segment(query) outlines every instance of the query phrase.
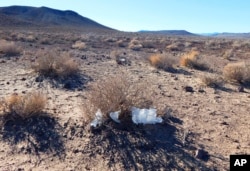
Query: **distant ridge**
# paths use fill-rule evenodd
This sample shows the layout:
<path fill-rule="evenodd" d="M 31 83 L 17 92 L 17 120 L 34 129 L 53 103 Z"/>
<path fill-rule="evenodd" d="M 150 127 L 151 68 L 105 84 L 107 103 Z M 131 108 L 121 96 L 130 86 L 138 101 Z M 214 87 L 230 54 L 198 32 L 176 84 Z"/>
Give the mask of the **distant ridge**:
<path fill-rule="evenodd" d="M 216 32 L 214 33 L 203 33 L 199 34 L 199 35 L 211 37 L 224 38 L 250 38 L 250 33 L 232 33 L 224 32 L 222 33 Z"/>
<path fill-rule="evenodd" d="M 155 34 L 173 35 L 177 35 L 188 36 L 196 36 L 196 34 L 191 33 L 185 30 L 164 30 L 154 31 L 142 30 L 138 32 L 142 33 Z"/>
<path fill-rule="evenodd" d="M 68 10 L 64 11 L 54 9 L 46 7 L 38 7 L 18 6 L 11 6 L 7 7 L 0 7 L 0 26 L 3 27 L 27 27 L 25 26 L 34 27 L 65 27 L 86 28 L 91 29 L 91 28 L 108 30 L 112 30 L 111 28 L 107 27 L 96 22 L 92 20 L 82 16 L 77 13 L 73 11 Z"/>

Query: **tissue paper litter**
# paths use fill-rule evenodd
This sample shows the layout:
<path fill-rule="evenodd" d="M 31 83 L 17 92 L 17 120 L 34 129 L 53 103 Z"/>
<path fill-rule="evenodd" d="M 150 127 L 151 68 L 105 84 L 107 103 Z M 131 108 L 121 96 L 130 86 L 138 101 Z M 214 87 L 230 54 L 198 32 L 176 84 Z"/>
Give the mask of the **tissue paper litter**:
<path fill-rule="evenodd" d="M 164 120 L 160 117 L 157 117 L 156 111 L 157 110 L 152 108 L 148 109 L 141 109 L 134 107 L 132 107 L 132 121 L 136 124 L 141 124 L 139 123 L 146 124 L 151 124 L 160 123 Z"/>
<path fill-rule="evenodd" d="M 111 112 L 110 115 L 111 119 L 118 123 L 120 123 L 119 116 L 119 115 L 121 111 L 117 111 L 115 112 Z"/>
<path fill-rule="evenodd" d="M 95 119 L 92 121 L 90 125 L 94 127 L 100 126 L 101 125 L 103 120 L 103 116 L 100 110 L 99 108 L 95 115 Z"/>

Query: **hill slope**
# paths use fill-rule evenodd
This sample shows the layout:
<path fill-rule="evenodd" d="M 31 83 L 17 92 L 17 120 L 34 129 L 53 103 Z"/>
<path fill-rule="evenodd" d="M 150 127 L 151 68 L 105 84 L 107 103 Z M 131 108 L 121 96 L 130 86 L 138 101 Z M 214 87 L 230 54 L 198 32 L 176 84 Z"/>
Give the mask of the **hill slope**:
<path fill-rule="evenodd" d="M 11 27 L 22 26 L 29 26 L 50 27 L 56 26 L 65 27 L 77 27 L 105 29 L 111 29 L 98 23 L 92 20 L 82 16 L 73 11 L 68 11 L 70 10 L 63 11 L 49 8 L 45 7 L 41 7 L 37 8 L 38 7 L 16 6 L 12 6 L 8 7 L 0 7 L 0 25 L 3 26 Z"/>

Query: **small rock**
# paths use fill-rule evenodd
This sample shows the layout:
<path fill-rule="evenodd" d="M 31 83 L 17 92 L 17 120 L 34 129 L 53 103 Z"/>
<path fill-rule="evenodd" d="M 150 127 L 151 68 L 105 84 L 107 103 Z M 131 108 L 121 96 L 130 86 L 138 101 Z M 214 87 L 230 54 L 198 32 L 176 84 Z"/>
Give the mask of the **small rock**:
<path fill-rule="evenodd" d="M 230 125 L 228 123 L 224 121 L 224 122 L 221 123 L 221 125 Z"/>
<path fill-rule="evenodd" d="M 79 149 L 75 149 L 74 148 L 73 153 L 79 153 L 81 151 Z"/>
<path fill-rule="evenodd" d="M 23 77 L 21 80 L 21 81 L 25 81 L 27 79 Z"/>
<path fill-rule="evenodd" d="M 190 92 L 194 92 L 193 88 L 190 86 L 186 86 L 182 88 L 185 90 L 183 91 Z"/>
<path fill-rule="evenodd" d="M 201 89 L 199 89 L 198 92 L 201 93 L 205 93 L 205 90 Z"/>

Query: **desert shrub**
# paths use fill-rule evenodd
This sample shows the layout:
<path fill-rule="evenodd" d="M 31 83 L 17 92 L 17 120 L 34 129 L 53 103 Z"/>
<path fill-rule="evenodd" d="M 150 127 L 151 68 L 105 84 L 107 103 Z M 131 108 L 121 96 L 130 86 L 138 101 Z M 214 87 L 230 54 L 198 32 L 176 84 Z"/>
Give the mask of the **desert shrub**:
<path fill-rule="evenodd" d="M 231 59 L 234 55 L 234 53 L 232 49 L 228 49 L 230 50 L 226 50 L 222 55 L 223 58 L 229 60 L 230 60 L 230 57 Z"/>
<path fill-rule="evenodd" d="M 155 42 L 149 40 L 145 40 L 147 41 L 144 41 L 141 43 L 144 49 L 145 48 L 155 48 L 156 46 L 155 47 Z"/>
<path fill-rule="evenodd" d="M 45 37 L 44 37 L 40 39 L 39 42 L 40 44 L 47 45 L 51 45 L 55 42 L 51 42 L 53 41 L 49 39 L 51 38 Z"/>
<path fill-rule="evenodd" d="M 249 83 L 250 81 L 250 65 L 245 63 L 246 62 L 240 62 L 238 63 L 230 63 L 226 65 L 223 69 L 223 75 L 225 80 L 231 82 L 245 83 Z"/>
<path fill-rule="evenodd" d="M 34 35 L 29 35 L 24 39 L 28 42 L 35 42 L 36 38 Z"/>
<path fill-rule="evenodd" d="M 119 117 L 122 122 L 128 120 L 131 113 L 131 107 L 148 108 L 152 103 L 150 92 L 153 92 L 148 90 L 149 85 L 146 83 L 141 81 L 139 82 L 133 82 L 128 79 L 124 74 L 119 74 L 117 75 L 108 77 L 108 78 L 101 79 L 97 81 L 90 84 L 89 86 L 89 90 L 87 94 L 87 101 L 84 105 L 83 111 L 84 109 L 85 118 L 92 119 L 99 108 L 104 115 L 104 118 L 109 118 L 109 112 L 121 111 Z"/>
<path fill-rule="evenodd" d="M 12 119 L 25 119 L 33 116 L 37 116 L 41 114 L 45 108 L 47 101 L 47 99 L 45 95 L 40 92 L 32 92 L 25 95 L 20 95 L 16 94 L 16 93 L 5 99 L 1 101 L 1 106 L 3 113 L 4 114 L 8 116 Z"/>
<path fill-rule="evenodd" d="M 112 43 L 117 42 L 117 39 L 115 38 L 106 38 L 105 37 L 104 42 L 107 42 Z"/>
<path fill-rule="evenodd" d="M 220 45 L 220 40 L 218 39 L 212 39 L 214 40 L 209 40 L 205 42 L 205 47 L 212 50 L 216 50 L 221 48 Z"/>
<path fill-rule="evenodd" d="M 72 46 L 73 49 L 85 50 L 86 48 L 86 44 L 85 43 L 80 41 L 76 41 Z"/>
<path fill-rule="evenodd" d="M 69 77 L 73 75 L 76 75 L 79 71 L 79 67 L 77 63 L 72 59 L 68 53 L 61 53 L 61 54 L 58 52 L 47 51 L 45 52 L 38 52 L 37 57 L 38 55 L 38 59 L 36 60 L 36 64 L 32 66 L 34 70 L 40 74 L 41 75 L 47 77 L 62 78 Z"/>
<path fill-rule="evenodd" d="M 216 88 L 216 87 L 220 87 L 222 86 L 224 82 L 222 78 L 220 77 L 211 76 L 207 75 L 204 75 L 200 77 L 201 82 L 203 86 L 211 87 Z"/>
<path fill-rule="evenodd" d="M 134 39 L 132 40 L 131 40 L 128 46 L 128 48 L 133 50 L 138 51 L 142 48 L 143 48 L 143 46 L 140 42 L 139 40 Z"/>
<path fill-rule="evenodd" d="M 126 41 L 122 40 L 119 40 L 115 43 L 120 47 L 126 47 L 127 45 Z"/>
<path fill-rule="evenodd" d="M 195 69 L 200 70 L 208 70 L 209 68 L 207 64 L 203 62 L 201 58 L 199 58 L 199 52 L 194 50 L 191 50 L 190 52 L 183 55 L 180 59 L 180 65 L 186 67 Z"/>
<path fill-rule="evenodd" d="M 16 56 L 20 54 L 21 53 L 21 49 L 20 48 L 16 46 L 14 42 L 10 42 L 3 40 L 1 40 L 0 43 L 0 53 L 2 53 L 7 56 Z"/>
<path fill-rule="evenodd" d="M 166 46 L 166 50 L 173 51 L 180 51 L 184 49 L 185 47 L 186 46 L 182 43 L 173 43 L 171 44 Z"/>
<path fill-rule="evenodd" d="M 177 63 L 177 61 L 175 57 L 174 56 L 170 56 L 165 54 L 155 54 L 151 55 L 148 59 L 151 65 L 157 68 L 162 69 L 166 71 L 174 71 L 175 69 L 174 70 L 174 65 L 178 64 Z"/>

